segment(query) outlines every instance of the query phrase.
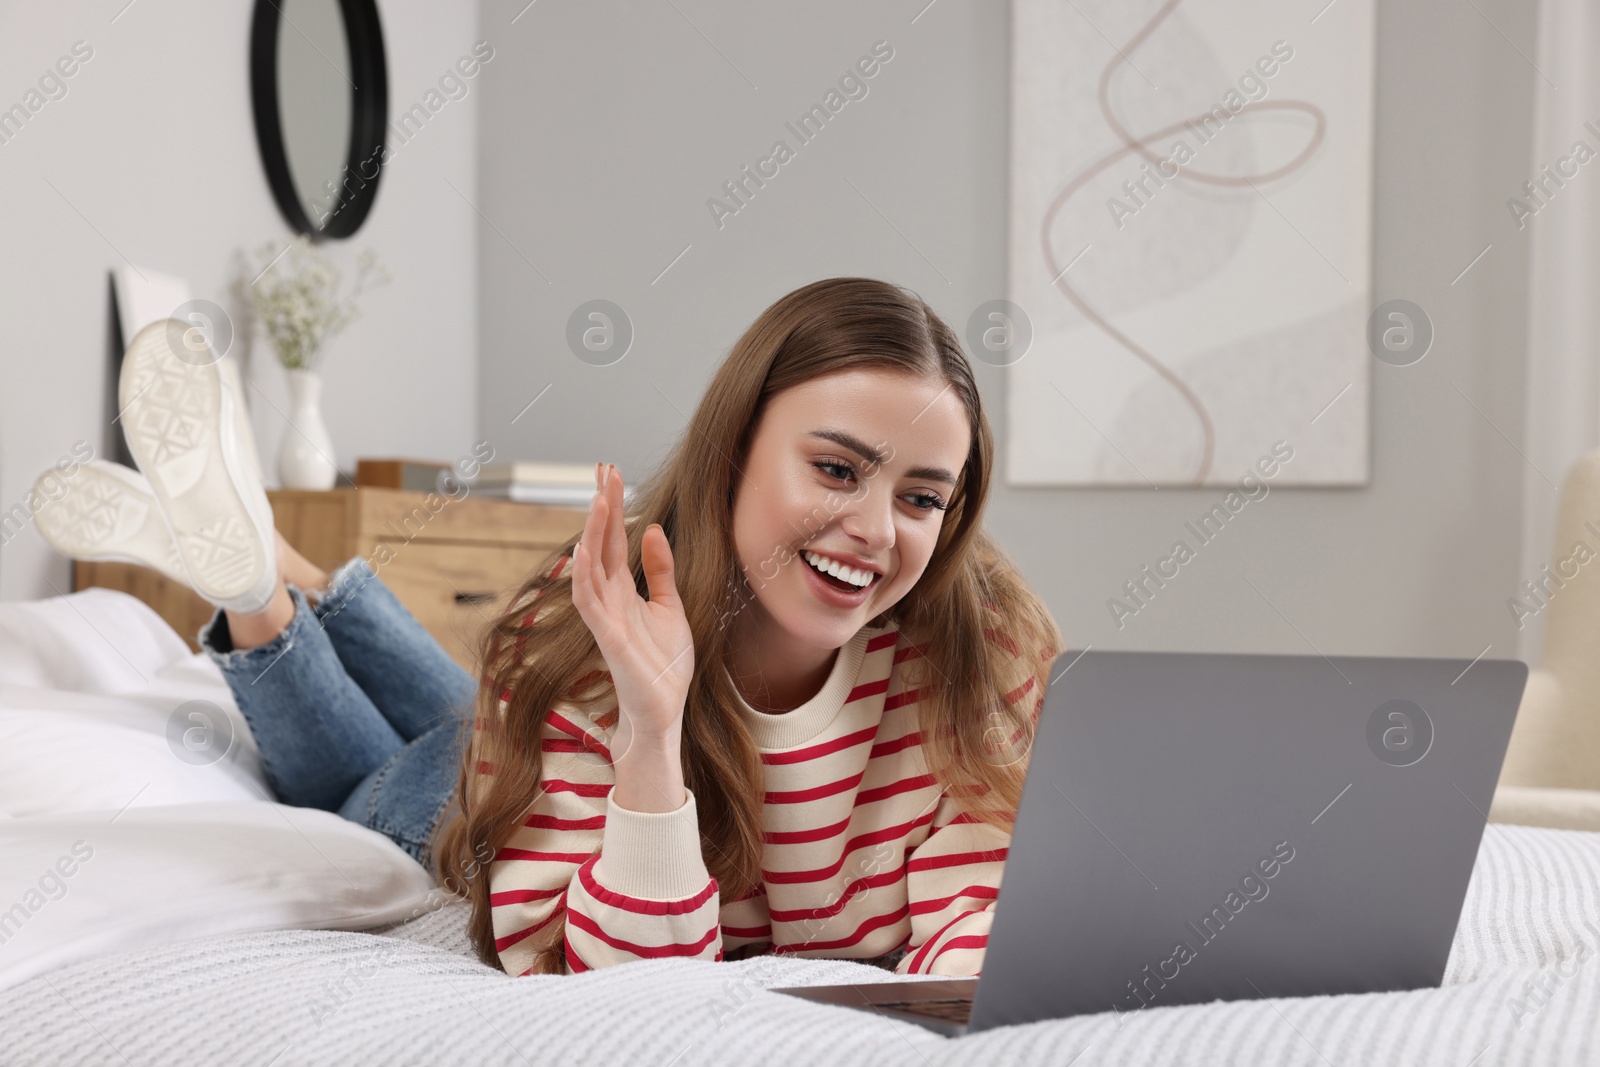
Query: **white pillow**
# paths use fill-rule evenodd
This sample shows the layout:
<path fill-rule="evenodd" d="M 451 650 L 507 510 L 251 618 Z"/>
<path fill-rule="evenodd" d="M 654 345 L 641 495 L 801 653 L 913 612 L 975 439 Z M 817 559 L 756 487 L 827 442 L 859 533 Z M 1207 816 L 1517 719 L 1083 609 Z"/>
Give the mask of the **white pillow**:
<path fill-rule="evenodd" d="M 0 685 L 0 807 L 16 817 L 104 809 L 116 810 L 130 803 L 143 806 L 230 801 L 269 801 L 274 799 L 261 770 L 258 751 L 227 687 L 214 665 L 202 657 L 191 657 L 156 671 L 142 689 L 113 695 Z"/>
<path fill-rule="evenodd" d="M 286 928 L 363 929 L 407 919 L 443 902 L 427 871 L 386 837 L 328 812 L 261 802 L 135 808 L 0 820 L 0 990 L 62 965 L 105 954 L 154 947 L 192 938 Z"/>
<path fill-rule="evenodd" d="M 0 683 L 82 692 L 111 693 L 140 689 L 151 675 L 171 663 L 192 656 L 187 645 L 171 627 L 147 605 L 126 593 L 93 587 L 78 593 L 31 602 L 0 602 Z"/>
<path fill-rule="evenodd" d="M 93 590 L 33 603 L 0 605 L 0 809 L 18 817 L 137 806 L 272 800 L 252 737 L 218 669 L 204 654 L 192 654 L 172 630 L 144 604 L 122 593 Z"/>

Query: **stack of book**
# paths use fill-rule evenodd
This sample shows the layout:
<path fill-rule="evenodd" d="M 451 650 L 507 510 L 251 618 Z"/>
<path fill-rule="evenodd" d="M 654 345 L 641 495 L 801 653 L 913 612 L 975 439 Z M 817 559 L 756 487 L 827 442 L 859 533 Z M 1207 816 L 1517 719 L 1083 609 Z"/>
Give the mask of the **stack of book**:
<path fill-rule="evenodd" d="M 594 465 L 521 461 L 512 463 L 484 465 L 472 485 L 472 493 L 486 497 L 499 498 L 524 503 L 587 507 L 596 492 Z"/>

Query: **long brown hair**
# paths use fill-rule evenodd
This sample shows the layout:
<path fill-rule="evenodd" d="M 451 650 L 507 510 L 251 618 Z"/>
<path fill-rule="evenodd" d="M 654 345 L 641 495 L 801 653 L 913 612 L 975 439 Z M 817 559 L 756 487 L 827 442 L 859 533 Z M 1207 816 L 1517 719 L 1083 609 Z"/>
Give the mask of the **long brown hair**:
<path fill-rule="evenodd" d="M 635 492 L 626 517 L 629 562 L 641 596 L 648 596 L 641 565 L 641 535 L 650 523 L 660 523 L 672 546 L 677 584 L 693 637 L 695 668 L 684 712 L 682 758 L 685 783 L 695 796 L 706 863 L 724 899 L 738 899 L 759 884 L 763 848 L 761 762 L 725 665 L 735 598 L 753 597 L 732 541 L 735 480 L 766 404 L 785 390 L 823 375 L 865 367 L 942 378 L 961 401 L 972 430 L 971 444 L 929 563 L 916 585 L 876 621 L 894 622 L 921 651 L 919 722 L 930 773 L 983 820 L 1008 829 L 1018 802 L 1044 676 L 1062 640 L 1054 620 L 979 525 L 993 466 L 993 440 L 970 366 L 952 330 L 915 294 L 884 281 L 836 277 L 801 287 L 768 307 L 731 348 L 668 459 Z M 470 937 L 481 959 L 498 967 L 485 867 L 522 822 L 541 779 L 540 736 L 549 709 L 562 701 L 593 697 L 597 646 L 571 600 L 570 576 L 552 563 L 571 552 L 576 535 L 521 585 L 508 610 L 485 632 L 477 724 L 462 761 L 456 808 L 444 822 L 436 850 L 440 883 L 471 901 Z M 563 921 L 542 929 L 535 971 L 562 970 Z M 480 759 L 495 767 L 492 777 L 476 774 Z"/>

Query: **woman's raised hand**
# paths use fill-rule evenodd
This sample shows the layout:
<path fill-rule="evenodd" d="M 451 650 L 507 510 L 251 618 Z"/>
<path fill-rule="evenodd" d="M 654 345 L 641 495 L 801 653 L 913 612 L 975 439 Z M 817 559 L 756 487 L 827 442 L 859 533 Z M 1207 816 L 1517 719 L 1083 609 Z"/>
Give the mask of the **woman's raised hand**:
<path fill-rule="evenodd" d="M 593 635 L 612 678 L 629 745 L 643 739 L 667 742 L 674 748 L 694 669 L 693 636 L 675 585 L 672 552 L 662 527 L 652 523 L 642 537 L 642 561 L 650 599 L 640 598 L 628 564 L 628 548 L 623 519 L 623 483 L 614 466 L 597 468 L 598 490 L 573 555 L 572 595 L 574 604 Z"/>

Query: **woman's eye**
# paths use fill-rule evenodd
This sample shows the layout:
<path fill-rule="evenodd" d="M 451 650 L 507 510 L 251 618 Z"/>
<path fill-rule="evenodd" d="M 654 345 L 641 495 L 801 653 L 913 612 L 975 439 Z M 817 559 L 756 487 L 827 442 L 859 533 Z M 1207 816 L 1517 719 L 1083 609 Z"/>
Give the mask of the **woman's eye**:
<path fill-rule="evenodd" d="M 853 469 L 845 464 L 835 462 L 823 461 L 814 464 L 815 467 L 832 477 L 842 481 L 849 480 L 854 474 Z"/>
<path fill-rule="evenodd" d="M 947 506 L 936 495 L 925 493 L 908 494 L 908 499 L 912 500 L 914 506 L 924 511 L 937 510 L 944 510 Z"/>

